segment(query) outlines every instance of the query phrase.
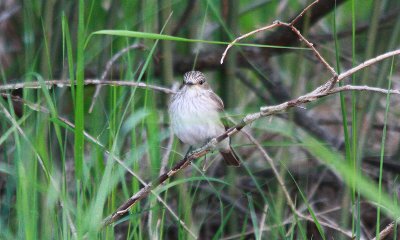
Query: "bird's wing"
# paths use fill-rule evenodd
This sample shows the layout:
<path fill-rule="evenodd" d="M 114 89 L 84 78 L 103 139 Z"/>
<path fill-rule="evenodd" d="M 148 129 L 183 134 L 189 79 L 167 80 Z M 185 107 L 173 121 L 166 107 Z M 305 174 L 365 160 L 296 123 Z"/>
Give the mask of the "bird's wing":
<path fill-rule="evenodd" d="M 216 105 L 217 107 L 218 112 L 220 112 L 220 120 L 223 125 L 225 129 L 225 130 L 229 129 L 229 125 L 227 119 L 226 120 L 226 115 L 224 111 L 224 104 L 221 98 L 216 94 L 212 91 L 210 91 L 210 97 Z"/>
<path fill-rule="evenodd" d="M 224 108 L 224 106 L 223 102 L 219 96 L 212 91 L 210 91 L 210 97 L 213 101 L 217 107 L 217 109 L 219 112 L 223 112 Z"/>

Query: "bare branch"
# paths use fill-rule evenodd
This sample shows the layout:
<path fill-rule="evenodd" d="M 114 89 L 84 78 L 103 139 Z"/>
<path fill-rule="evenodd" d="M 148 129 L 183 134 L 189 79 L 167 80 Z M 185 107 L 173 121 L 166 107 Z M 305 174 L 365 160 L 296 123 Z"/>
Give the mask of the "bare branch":
<path fill-rule="evenodd" d="M 400 49 L 398 49 L 380 55 L 374 58 L 372 58 L 362 63 L 357 66 L 350 69 L 345 72 L 341 73 L 338 77 L 337 81 L 339 81 L 352 75 L 356 72 L 362 69 L 385 59 L 393 56 L 400 55 Z"/>
<path fill-rule="evenodd" d="M 242 39 L 246 38 L 249 36 L 259 32 L 271 29 L 276 27 L 279 26 L 279 23 L 276 22 L 272 24 L 255 30 L 241 36 L 237 38 L 228 45 L 222 55 L 222 57 L 220 61 L 220 64 L 223 64 L 224 60 L 225 57 L 229 49 L 236 43 Z"/>
<path fill-rule="evenodd" d="M 313 51 L 316 56 L 330 72 L 331 72 L 335 79 L 336 79 L 338 74 L 336 72 L 320 54 L 315 48 L 312 43 L 309 42 L 300 32 L 294 25 L 304 14 L 307 11 L 314 6 L 317 2 L 318 4 L 319 0 L 315 0 L 315 1 L 302 10 L 298 16 L 291 21 L 291 23 L 287 23 L 279 21 L 274 21 L 273 24 L 254 30 L 237 38 L 228 45 L 222 55 L 220 62 L 222 64 L 227 53 L 227 52 L 234 44 L 242 39 L 247 38 L 247 37 L 256 33 L 274 28 L 280 26 L 284 26 L 289 28 L 299 37 L 300 41 L 302 41 Z"/>
<path fill-rule="evenodd" d="M 252 31 L 237 38 L 228 45 L 222 55 L 220 62 L 222 64 L 226 55 L 228 50 L 237 42 L 245 38 L 258 32 L 264 31 L 267 30 L 280 26 L 288 27 L 289 28 L 298 36 L 299 40 L 304 42 L 314 53 L 314 54 L 318 59 L 332 74 L 334 78 L 335 79 L 336 79 L 338 74 L 336 72 L 321 55 L 316 49 L 313 44 L 308 41 L 300 32 L 294 25 L 294 24 L 293 20 L 292 23 L 288 23 L 282 22 L 277 20 L 273 22 L 273 24 Z M 313 5 L 319 1 L 317 0 L 307 7 L 306 9 L 308 9 Z M 304 12 L 300 13 L 304 15 Z"/>
<path fill-rule="evenodd" d="M 147 84 L 142 82 L 126 81 L 119 80 L 113 81 L 109 80 L 87 79 L 84 81 L 84 85 L 100 85 L 119 86 L 140 87 L 138 88 L 150 89 L 166 93 L 167 94 L 174 94 L 175 91 L 164 87 L 153 85 Z M 10 90 L 23 89 L 21 88 L 28 89 L 36 89 L 41 88 L 40 82 L 23 82 L 21 83 L 17 83 L 0 85 L 0 91 Z M 54 87 L 52 86 L 60 87 L 71 86 L 71 82 L 68 80 L 48 80 L 44 81 L 44 85 L 48 87 Z"/>
<path fill-rule="evenodd" d="M 334 77 L 335 78 L 337 77 L 337 73 L 336 72 L 320 54 L 316 49 L 313 44 L 308 41 L 300 32 L 299 30 L 292 25 L 292 23 L 288 24 L 277 21 L 280 25 L 289 27 L 299 38 L 301 42 L 302 40 L 314 53 L 314 54 L 323 64 L 332 74 Z M 314 3 L 316 3 L 315 1 Z"/>
<path fill-rule="evenodd" d="M 364 86 L 346 86 L 332 89 L 324 92 L 312 93 L 304 95 L 294 100 L 288 101 L 278 105 L 261 107 L 259 112 L 249 114 L 243 118 L 241 122 L 230 128 L 224 133 L 212 139 L 204 146 L 193 151 L 180 161 L 169 171 L 161 175 L 134 195 L 124 203 L 112 214 L 104 220 L 104 225 L 108 225 L 114 222 L 127 212 L 134 205 L 139 201 L 147 196 L 151 191 L 181 170 L 189 166 L 194 160 L 203 156 L 212 150 L 216 148 L 217 144 L 240 131 L 245 126 L 262 117 L 278 114 L 286 111 L 291 108 L 298 106 L 302 104 L 314 101 L 322 97 L 334 94 L 339 92 L 352 90 L 355 91 L 369 91 L 381 93 L 387 93 L 400 94 L 399 90 L 389 90 L 373 88 L 369 89 Z M 289 203 L 292 209 L 293 205 Z"/>
<path fill-rule="evenodd" d="M 400 90 L 398 89 L 394 89 L 390 90 L 374 87 L 364 86 L 360 86 L 347 85 L 343 86 L 334 88 L 329 91 L 329 94 L 332 94 L 337 93 L 343 91 L 364 91 L 381 93 L 386 94 L 400 94 Z"/>

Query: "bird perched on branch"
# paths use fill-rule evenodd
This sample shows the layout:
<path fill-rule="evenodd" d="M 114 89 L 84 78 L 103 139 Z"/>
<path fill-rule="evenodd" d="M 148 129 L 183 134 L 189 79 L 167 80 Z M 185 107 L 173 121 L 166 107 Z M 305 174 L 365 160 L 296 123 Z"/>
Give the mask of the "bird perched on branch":
<path fill-rule="evenodd" d="M 225 128 L 220 118 L 220 114 L 224 109 L 224 105 L 222 101 L 212 90 L 206 81 L 204 74 L 198 71 L 191 71 L 184 74 L 184 84 L 181 88 L 172 98 L 169 108 L 169 112 L 171 120 L 171 125 L 174 132 L 181 141 L 192 146 L 190 147 L 203 145 L 213 138 L 225 132 Z M 237 156 L 230 145 L 230 139 L 226 138 L 221 142 L 217 146 L 223 158 L 228 165 L 239 166 L 240 162 Z"/>

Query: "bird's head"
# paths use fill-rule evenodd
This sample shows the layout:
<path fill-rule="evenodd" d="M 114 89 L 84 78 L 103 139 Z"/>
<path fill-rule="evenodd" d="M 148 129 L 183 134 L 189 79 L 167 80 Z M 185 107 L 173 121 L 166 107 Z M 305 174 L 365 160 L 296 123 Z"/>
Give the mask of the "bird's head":
<path fill-rule="evenodd" d="M 184 85 L 189 86 L 206 86 L 207 84 L 205 76 L 202 72 L 198 71 L 189 71 L 191 72 L 186 72 L 184 75 Z"/>

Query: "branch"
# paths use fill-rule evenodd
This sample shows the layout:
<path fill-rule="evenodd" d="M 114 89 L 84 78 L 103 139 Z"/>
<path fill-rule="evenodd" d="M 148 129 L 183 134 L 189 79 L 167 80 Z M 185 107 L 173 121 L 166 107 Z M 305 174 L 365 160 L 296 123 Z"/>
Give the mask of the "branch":
<path fill-rule="evenodd" d="M 374 58 L 368 60 L 362 63 L 355 67 L 350 69 L 345 72 L 341 73 L 338 77 L 337 81 L 339 81 L 352 75 L 356 72 L 371 65 L 390 57 L 395 56 L 400 54 L 400 49 L 396 49 L 396 50 L 391 51 L 378 56 Z"/>
<path fill-rule="evenodd" d="M 100 85 L 119 86 L 140 87 L 138 88 L 150 89 L 168 94 L 174 94 L 175 91 L 164 87 L 148 84 L 141 82 L 127 81 L 117 80 L 113 81 L 109 80 L 87 79 L 84 81 L 84 85 Z M 15 90 L 23 88 L 26 89 L 36 89 L 41 88 L 41 82 L 23 82 L 21 83 L 17 83 L 0 85 L 0 91 L 11 90 Z M 68 80 L 48 80 L 43 82 L 44 85 L 50 87 L 54 86 L 59 87 L 71 86 L 71 82 Z M 76 84 L 76 82 L 73 83 Z"/>
<path fill-rule="evenodd" d="M 297 38 L 295 34 L 293 34 L 291 30 L 287 28 L 279 28 L 270 35 L 266 35 L 260 40 L 253 41 L 253 43 L 268 45 L 285 46 L 291 46 L 295 45 Z M 347 0 L 320 0 L 313 6 L 313 10 L 307 17 L 307 22 L 308 26 L 312 26 L 334 9 L 335 3 L 337 8 L 338 7 Z M 220 67 L 220 57 L 223 51 L 223 48 L 217 48 L 210 51 L 201 53 L 196 60 L 196 70 L 205 70 L 216 69 Z M 250 59 L 268 59 L 273 56 L 285 53 L 289 49 L 275 48 L 258 49 L 247 47 L 243 47 L 243 55 L 248 57 Z M 174 63 L 174 69 L 175 73 L 183 73 L 191 70 L 194 63 L 194 55 L 186 56 L 177 57 Z M 242 67 L 252 68 L 253 66 L 248 63 L 248 60 L 244 59 L 239 54 L 237 57 L 238 64 Z M 306 17 L 302 16 L 296 20 L 294 27 L 302 29 L 301 28 L 306 21 Z M 289 19 L 295 19 L 300 13 Z"/>
<path fill-rule="evenodd" d="M 268 30 L 281 26 L 283 26 L 291 29 L 291 31 L 295 33 L 298 37 L 300 41 L 302 41 L 313 51 L 315 55 L 332 74 L 336 79 L 338 74 L 336 72 L 327 62 L 320 54 L 315 48 L 312 43 L 309 42 L 300 32 L 295 26 L 296 22 L 304 15 L 304 13 L 317 3 L 319 2 L 319 0 L 315 0 L 315 1 L 306 7 L 294 20 L 289 23 L 282 22 L 280 21 L 276 21 L 272 24 L 252 31 L 237 38 L 228 45 L 222 55 L 220 62 L 222 65 L 227 53 L 232 46 L 236 43 L 242 39 L 249 37 L 249 36 L 259 32 Z"/>
<path fill-rule="evenodd" d="M 106 226 L 116 221 L 129 211 L 129 209 L 142 199 L 147 197 L 151 191 L 181 170 L 189 166 L 194 160 L 199 158 L 216 148 L 217 144 L 229 137 L 239 132 L 242 128 L 260 118 L 281 113 L 286 111 L 291 108 L 299 106 L 305 103 L 312 102 L 320 98 L 340 92 L 347 91 L 368 91 L 380 93 L 400 95 L 400 90 L 388 90 L 365 86 L 353 86 L 349 85 L 341 87 L 331 88 L 326 88 L 327 85 L 331 85 L 331 78 L 327 83 L 309 93 L 290 101 L 287 101 L 278 105 L 261 107 L 259 112 L 246 115 L 239 123 L 232 127 L 222 134 L 212 139 L 202 147 L 195 150 L 190 153 L 176 164 L 172 169 L 160 176 L 135 194 L 124 203 L 112 214 L 105 219 L 102 226 Z M 372 65 L 363 63 L 353 69 L 346 71 L 352 74 L 370 65 Z M 388 54 L 384 54 L 374 58 L 376 63 L 377 62 L 394 55 Z M 345 74 L 338 76 L 338 81 L 348 76 Z"/>

